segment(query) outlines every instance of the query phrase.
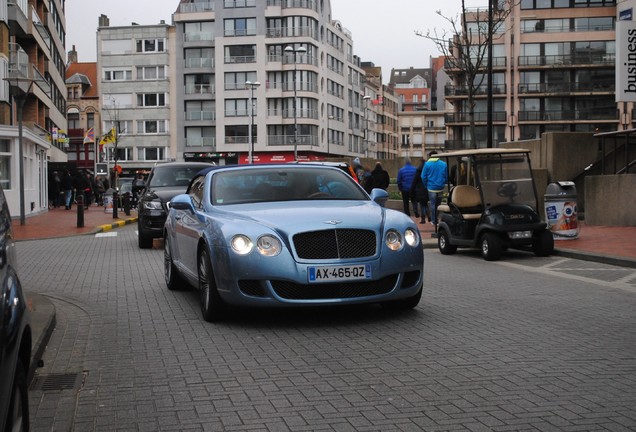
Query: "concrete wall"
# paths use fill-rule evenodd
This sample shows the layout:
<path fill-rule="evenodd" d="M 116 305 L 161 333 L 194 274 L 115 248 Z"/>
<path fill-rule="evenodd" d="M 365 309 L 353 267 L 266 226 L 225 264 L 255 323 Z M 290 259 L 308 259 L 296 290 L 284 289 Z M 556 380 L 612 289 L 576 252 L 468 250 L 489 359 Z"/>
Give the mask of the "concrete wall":
<path fill-rule="evenodd" d="M 636 174 L 624 174 L 618 175 L 587 176 L 585 180 L 585 200 L 588 204 L 585 214 L 585 222 L 590 225 L 615 226 L 636 226 L 636 201 L 634 198 L 634 192 L 636 189 Z"/>

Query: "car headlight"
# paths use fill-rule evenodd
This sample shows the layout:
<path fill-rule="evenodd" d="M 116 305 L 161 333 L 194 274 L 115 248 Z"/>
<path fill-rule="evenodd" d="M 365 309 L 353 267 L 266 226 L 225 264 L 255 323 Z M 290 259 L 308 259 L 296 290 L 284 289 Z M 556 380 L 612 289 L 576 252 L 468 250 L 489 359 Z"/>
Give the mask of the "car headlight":
<path fill-rule="evenodd" d="M 404 235 L 406 243 L 410 246 L 412 247 L 416 246 L 419 242 L 419 236 L 418 234 L 415 230 L 411 228 L 407 228 Z"/>
<path fill-rule="evenodd" d="M 393 230 L 389 230 L 386 235 L 385 240 L 385 242 L 388 248 L 394 251 L 395 251 L 399 250 L 402 246 L 402 236 L 397 231 Z"/>
<path fill-rule="evenodd" d="M 154 201 L 144 201 L 142 206 L 146 209 L 151 210 L 161 210 L 163 209 L 161 201 L 156 201 L 152 200 Z"/>
<path fill-rule="evenodd" d="M 274 256 L 278 255 L 281 251 L 282 245 L 279 239 L 274 236 L 270 235 L 262 235 L 257 241 L 257 249 L 260 254 L 266 256 Z"/>
<path fill-rule="evenodd" d="M 231 247 L 237 254 L 242 255 L 249 254 L 253 247 L 253 244 L 250 238 L 244 235 L 235 235 L 231 241 Z"/>

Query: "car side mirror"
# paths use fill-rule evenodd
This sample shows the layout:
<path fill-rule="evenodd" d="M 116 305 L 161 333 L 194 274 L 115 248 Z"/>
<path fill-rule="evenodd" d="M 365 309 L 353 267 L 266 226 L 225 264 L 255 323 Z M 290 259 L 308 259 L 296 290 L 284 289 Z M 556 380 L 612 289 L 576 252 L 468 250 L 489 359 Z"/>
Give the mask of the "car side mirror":
<path fill-rule="evenodd" d="M 385 205 L 388 199 L 389 199 L 389 195 L 387 191 L 383 189 L 377 188 L 372 189 L 372 190 L 370 195 L 372 200 L 382 207 L 385 207 Z"/>
<path fill-rule="evenodd" d="M 177 210 L 181 210 L 190 211 L 193 213 L 195 212 L 194 206 L 190 196 L 186 194 L 181 194 L 176 196 L 171 200 L 169 204 L 170 208 L 173 208 Z"/>

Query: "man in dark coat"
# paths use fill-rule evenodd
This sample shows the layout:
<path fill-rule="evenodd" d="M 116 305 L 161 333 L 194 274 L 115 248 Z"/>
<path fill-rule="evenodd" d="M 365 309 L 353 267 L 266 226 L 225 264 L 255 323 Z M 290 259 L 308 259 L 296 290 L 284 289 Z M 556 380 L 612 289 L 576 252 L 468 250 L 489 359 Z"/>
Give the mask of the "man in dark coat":
<path fill-rule="evenodd" d="M 365 183 L 365 189 L 370 195 L 372 188 L 380 188 L 386 190 L 390 183 L 390 179 L 389 175 L 387 171 L 383 169 L 380 161 L 376 162 L 375 168 L 371 172 L 369 179 Z"/>

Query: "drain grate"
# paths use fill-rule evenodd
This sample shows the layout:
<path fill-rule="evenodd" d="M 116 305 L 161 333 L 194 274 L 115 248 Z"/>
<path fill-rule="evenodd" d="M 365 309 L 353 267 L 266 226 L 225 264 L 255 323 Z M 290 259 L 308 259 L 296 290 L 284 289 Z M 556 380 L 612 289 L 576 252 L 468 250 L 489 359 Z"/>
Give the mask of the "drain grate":
<path fill-rule="evenodd" d="M 66 373 L 64 374 L 52 374 L 35 376 L 31 386 L 31 390 L 40 391 L 74 390 L 78 390 L 82 382 L 83 373 Z"/>

